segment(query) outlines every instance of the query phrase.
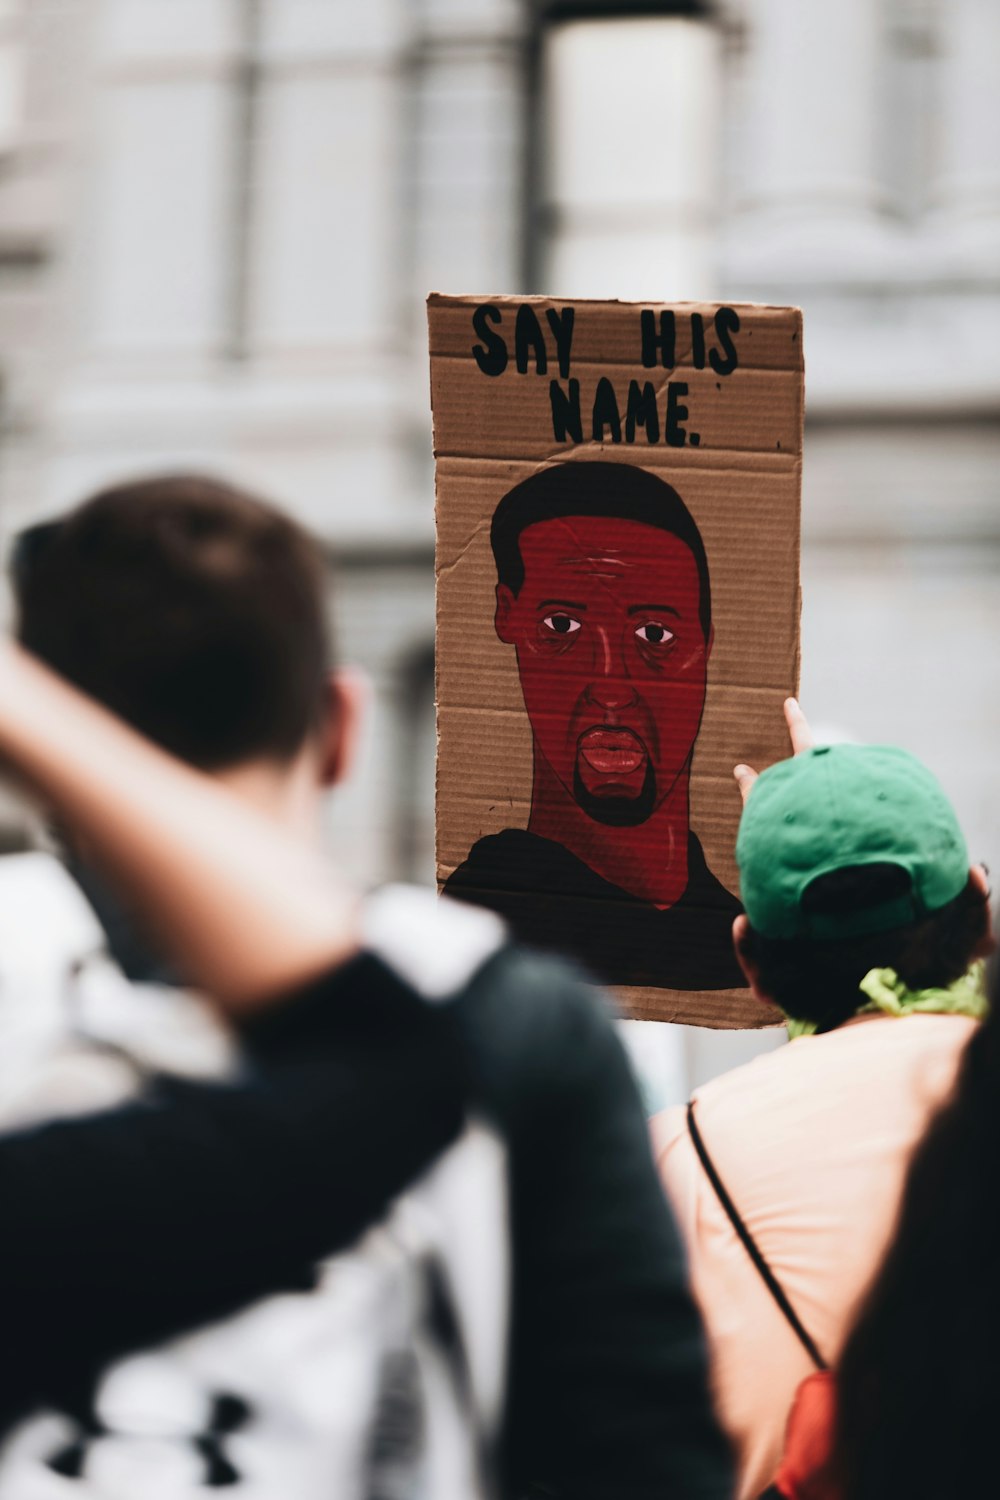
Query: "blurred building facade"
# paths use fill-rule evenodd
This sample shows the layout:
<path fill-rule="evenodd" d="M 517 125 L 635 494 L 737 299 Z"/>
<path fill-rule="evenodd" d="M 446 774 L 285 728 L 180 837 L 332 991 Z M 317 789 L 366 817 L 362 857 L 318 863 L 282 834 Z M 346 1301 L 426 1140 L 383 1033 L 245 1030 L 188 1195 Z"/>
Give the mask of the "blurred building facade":
<path fill-rule="evenodd" d="M 714 6 L 599 0 L 534 5 L 507 0 L 0 0 L 0 524 L 5 535 L 123 475 L 193 466 L 230 476 L 282 501 L 323 536 L 339 563 L 336 592 L 341 652 L 371 672 L 376 700 L 358 780 L 332 812 L 338 842 L 364 879 L 433 874 L 433 501 L 422 297 L 431 289 L 799 302 L 806 310 L 807 408 L 802 696 L 815 719 L 835 732 L 906 742 L 936 767 L 959 806 L 975 852 L 1000 862 L 1000 808 L 992 762 L 1000 737 L 1000 654 L 991 649 L 1000 618 L 1000 9 L 993 0 L 843 0 L 831 7 L 786 0 L 725 0 Z"/>

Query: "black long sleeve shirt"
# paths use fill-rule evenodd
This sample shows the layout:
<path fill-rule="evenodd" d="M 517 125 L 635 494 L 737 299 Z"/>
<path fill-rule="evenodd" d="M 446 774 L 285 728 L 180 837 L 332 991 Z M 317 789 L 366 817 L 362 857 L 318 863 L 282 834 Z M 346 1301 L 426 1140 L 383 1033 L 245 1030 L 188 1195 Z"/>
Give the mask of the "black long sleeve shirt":
<path fill-rule="evenodd" d="M 136 1104 L 0 1138 L 0 1428 L 38 1404 L 78 1410 L 106 1362 L 278 1291 L 308 1286 L 311 1264 L 351 1242 L 457 1134 L 469 1109 L 490 1117 L 509 1153 L 514 1285 L 504 1461 L 506 1494 L 552 1494 L 572 1500 L 729 1496 L 729 1459 L 709 1406 L 701 1327 L 687 1288 L 678 1238 L 652 1166 L 641 1109 L 620 1044 L 592 990 L 560 963 L 506 948 L 493 957 L 452 1004 L 427 1006 L 381 961 L 365 955 L 267 1014 L 244 1032 L 250 1067 L 237 1083 L 213 1085 L 159 1078 Z"/>

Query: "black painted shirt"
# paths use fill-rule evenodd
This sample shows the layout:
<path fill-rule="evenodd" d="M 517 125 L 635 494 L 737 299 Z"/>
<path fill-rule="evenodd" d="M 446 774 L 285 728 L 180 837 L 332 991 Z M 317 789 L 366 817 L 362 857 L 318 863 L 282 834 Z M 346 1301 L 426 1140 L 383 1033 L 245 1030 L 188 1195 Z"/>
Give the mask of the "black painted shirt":
<path fill-rule="evenodd" d="M 685 990 L 710 990 L 745 987 L 746 981 L 733 952 L 732 925 L 742 906 L 708 868 L 698 837 L 689 832 L 687 886 L 677 903 L 663 910 L 608 882 L 562 845 L 527 831 L 510 829 L 479 840 L 445 885 L 446 895 L 495 910 L 507 920 L 518 939 L 535 947 L 573 955 L 606 984 Z"/>

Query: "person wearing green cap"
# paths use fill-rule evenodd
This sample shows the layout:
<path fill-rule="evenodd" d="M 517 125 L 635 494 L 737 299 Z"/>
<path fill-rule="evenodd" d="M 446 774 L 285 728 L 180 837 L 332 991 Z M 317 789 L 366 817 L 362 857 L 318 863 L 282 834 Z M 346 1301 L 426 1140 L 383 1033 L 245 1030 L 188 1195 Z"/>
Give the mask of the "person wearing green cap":
<path fill-rule="evenodd" d="M 739 1500 L 761 1494 L 778 1468 L 784 1429 L 796 1389 L 814 1370 L 836 1362 L 854 1310 L 889 1241 L 909 1159 L 931 1116 L 953 1086 L 961 1055 L 985 1010 L 981 962 L 992 948 L 986 871 L 971 863 L 955 813 L 935 777 L 916 757 L 894 746 L 814 746 L 799 704 L 789 699 L 785 707 L 794 756 L 760 773 L 739 765 L 735 774 L 745 803 L 736 846 L 744 911 L 733 924 L 735 953 L 755 997 L 784 1016 L 792 1042 L 700 1088 L 686 1109 L 667 1110 L 652 1122 L 658 1166 L 686 1239 L 693 1285 L 708 1328 L 715 1397 L 737 1457 Z"/>

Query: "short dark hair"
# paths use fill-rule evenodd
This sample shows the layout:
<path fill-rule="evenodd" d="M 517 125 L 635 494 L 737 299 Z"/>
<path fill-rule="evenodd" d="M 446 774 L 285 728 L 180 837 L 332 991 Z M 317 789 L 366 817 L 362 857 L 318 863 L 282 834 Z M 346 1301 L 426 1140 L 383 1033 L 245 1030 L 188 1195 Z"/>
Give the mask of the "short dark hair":
<path fill-rule="evenodd" d="M 671 485 L 650 472 L 630 463 L 567 461 L 541 469 L 506 493 L 494 511 L 490 537 L 499 580 L 517 596 L 524 582 L 524 566 L 519 544 L 520 533 L 535 522 L 572 516 L 598 516 L 637 521 L 676 536 L 692 553 L 698 572 L 700 588 L 699 617 L 706 640 L 711 628 L 711 598 L 709 570 L 704 546 L 698 527 L 681 497 Z"/>
<path fill-rule="evenodd" d="M 24 533 L 15 549 L 12 569 L 22 643 L 58 672 L 169 751 L 208 771 L 259 758 L 290 761 L 320 724 L 331 651 L 326 615 L 324 559 L 317 544 L 285 514 L 229 485 L 195 474 L 135 481 L 103 491 L 64 518 Z"/>
<path fill-rule="evenodd" d="M 790 1018 L 814 1023 L 820 1032 L 832 1030 L 850 1018 L 865 1002 L 858 985 L 870 968 L 892 968 L 909 988 L 947 987 L 967 971 L 977 944 L 989 929 L 988 900 L 971 878 L 955 899 L 915 923 L 857 937 L 832 939 L 773 939 L 747 928 L 739 951 L 757 967 L 759 985 Z M 903 868 L 887 863 L 842 868 L 817 878 L 803 894 L 803 908 L 813 912 L 846 913 L 877 907 L 902 895 L 911 883 Z"/>

